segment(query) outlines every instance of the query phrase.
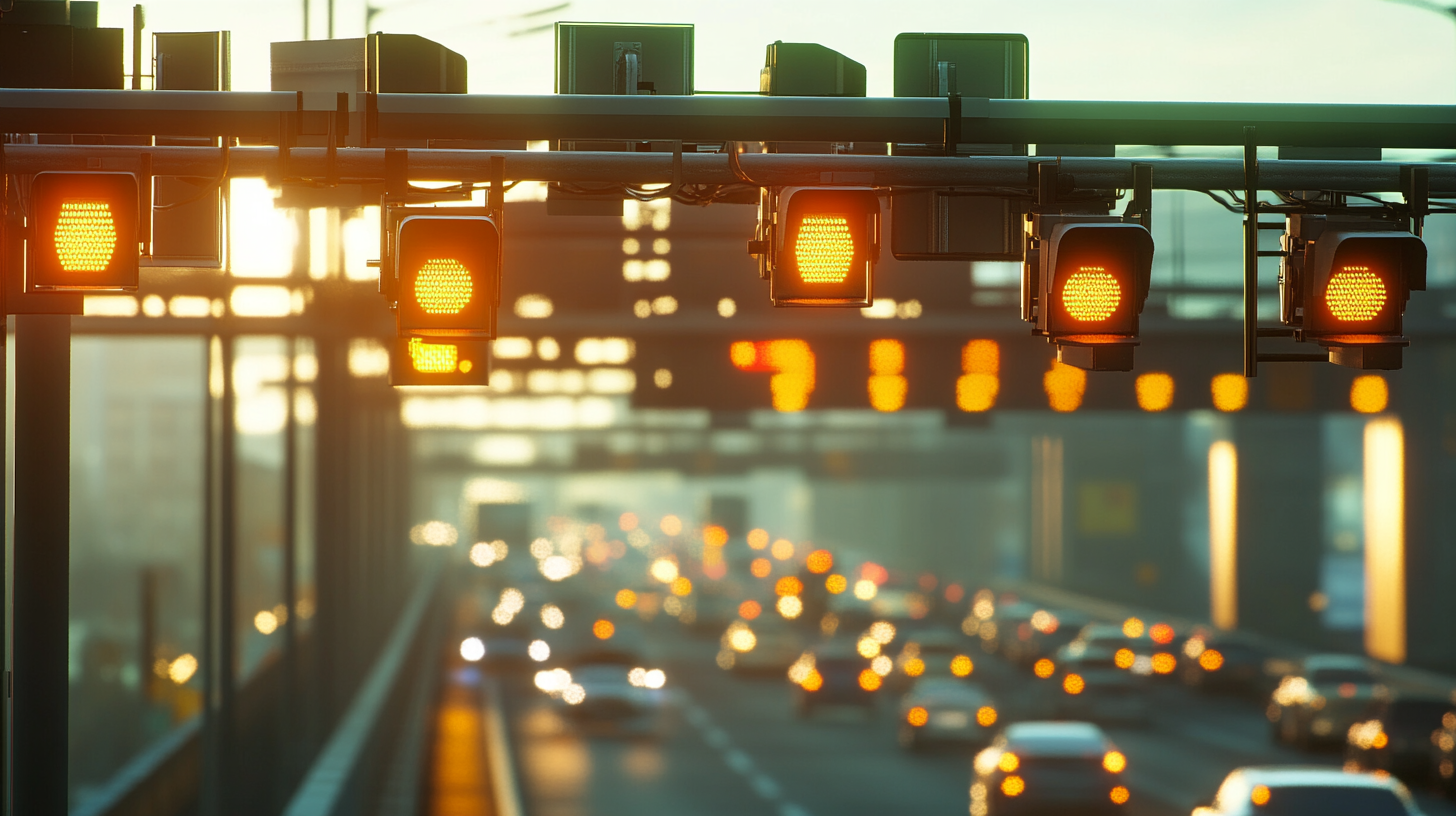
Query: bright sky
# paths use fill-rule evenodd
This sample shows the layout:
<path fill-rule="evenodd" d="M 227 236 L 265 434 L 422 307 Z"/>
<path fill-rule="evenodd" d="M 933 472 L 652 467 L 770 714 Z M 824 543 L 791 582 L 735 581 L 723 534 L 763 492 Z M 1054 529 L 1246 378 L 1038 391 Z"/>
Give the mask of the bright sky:
<path fill-rule="evenodd" d="M 766 46 L 775 40 L 819 42 L 867 65 L 870 96 L 890 94 L 893 39 L 898 32 L 1014 32 L 1027 34 L 1031 44 L 1031 95 L 1035 98 L 1456 104 L 1456 19 L 1414 0 L 1016 0 L 773 1 L 638 0 L 631 5 L 600 0 L 377 0 L 383 8 L 373 21 L 375 31 L 421 34 L 465 55 L 469 61 L 472 93 L 551 93 L 553 78 L 553 39 L 550 24 L 558 20 L 695 23 L 697 88 L 712 90 L 755 90 Z M 234 89 L 268 90 L 268 42 L 302 38 L 302 1 L 159 0 L 145 3 L 150 31 L 232 30 Z M 364 0 L 336 0 L 336 37 L 357 37 L 364 32 Z M 131 3 L 102 0 L 102 25 L 130 27 Z M 323 37 L 325 0 L 313 0 L 314 37 Z"/>

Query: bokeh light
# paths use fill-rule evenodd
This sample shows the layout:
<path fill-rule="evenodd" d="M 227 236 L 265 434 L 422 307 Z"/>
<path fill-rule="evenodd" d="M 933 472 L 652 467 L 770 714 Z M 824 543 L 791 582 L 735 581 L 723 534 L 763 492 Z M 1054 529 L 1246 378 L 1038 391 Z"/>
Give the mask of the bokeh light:
<path fill-rule="evenodd" d="M 775 560 L 786 561 L 792 558 L 794 554 L 794 546 L 792 542 L 786 539 L 777 539 L 770 548 L 770 553 Z"/>
<path fill-rule="evenodd" d="M 1033 671 L 1036 677 L 1044 679 L 1051 677 L 1055 670 L 1055 665 L 1052 660 L 1045 658 L 1041 658 L 1034 663 Z"/>
<path fill-rule="evenodd" d="M 638 600 L 637 593 L 630 589 L 623 589 L 616 592 L 615 601 L 618 606 L 624 609 L 629 609 L 634 607 Z"/>
<path fill-rule="evenodd" d="M 829 571 L 833 565 L 833 555 L 827 550 L 823 549 L 819 549 L 812 552 L 807 556 L 806 563 L 806 567 L 811 573 L 818 574 L 822 574 Z"/>
<path fill-rule="evenodd" d="M 750 573 L 755 577 L 760 578 L 764 578 L 768 577 L 772 570 L 772 564 L 767 558 L 756 558 L 750 564 Z"/>
<path fill-rule="evenodd" d="M 594 636 L 601 640 L 606 640 L 611 638 L 615 632 L 615 626 L 610 620 L 604 619 L 599 619 L 592 625 L 592 632 Z"/>
<path fill-rule="evenodd" d="M 826 590 L 832 594 L 842 594 L 848 587 L 848 582 L 844 575 L 832 574 L 827 577 L 825 583 Z"/>
<path fill-rule="evenodd" d="M 1211 393 L 1214 406 L 1217 410 L 1224 412 L 1237 412 L 1246 407 L 1248 400 L 1248 380 L 1241 375 L 1230 373 L 1223 373 L 1211 378 Z"/>
<path fill-rule="evenodd" d="M 485 656 L 486 650 L 484 642 L 478 637 L 471 636 L 464 639 L 461 644 L 460 649 L 460 654 L 463 659 L 470 662 L 477 662 Z"/>
<path fill-rule="evenodd" d="M 769 535 L 766 530 L 760 529 L 753 529 L 747 535 L 747 543 L 751 549 L 760 550 L 766 548 L 769 543 Z"/>
<path fill-rule="evenodd" d="M 745 620 L 752 620 L 758 617 L 762 613 L 762 608 L 758 601 L 752 600 L 745 600 L 738 606 L 738 615 Z"/>
<path fill-rule="evenodd" d="M 782 596 L 799 595 L 803 593 L 804 586 L 801 580 L 794 576 L 784 576 L 777 581 L 775 585 L 775 595 Z"/>
<path fill-rule="evenodd" d="M 974 670 L 974 664 L 970 657 L 966 655 L 956 655 L 950 662 L 950 669 L 953 675 L 957 677 L 965 677 L 970 675 Z"/>

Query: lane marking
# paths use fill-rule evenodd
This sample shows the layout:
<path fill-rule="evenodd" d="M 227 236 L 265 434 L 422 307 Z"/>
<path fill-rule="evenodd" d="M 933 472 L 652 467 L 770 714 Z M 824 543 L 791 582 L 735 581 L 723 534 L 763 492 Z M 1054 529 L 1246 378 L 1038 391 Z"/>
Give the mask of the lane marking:
<path fill-rule="evenodd" d="M 726 765 L 735 772 L 746 777 L 750 788 L 763 799 L 779 803 L 779 816 L 810 816 L 809 811 L 796 803 L 783 800 L 784 793 L 781 786 L 771 777 L 757 769 L 753 760 L 747 753 L 733 746 L 730 735 L 715 724 L 706 709 L 696 703 L 685 689 L 681 689 L 681 706 L 686 720 L 697 730 L 707 745 L 717 751 Z"/>

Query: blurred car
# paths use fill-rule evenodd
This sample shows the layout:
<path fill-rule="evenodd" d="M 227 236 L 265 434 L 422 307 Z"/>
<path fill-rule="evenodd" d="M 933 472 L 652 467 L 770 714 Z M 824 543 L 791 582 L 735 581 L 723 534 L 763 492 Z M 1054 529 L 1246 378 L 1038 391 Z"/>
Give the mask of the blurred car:
<path fill-rule="evenodd" d="M 1086 722 L 1025 722 L 1009 726 L 973 761 L 973 783 L 970 790 L 970 816 L 989 816 L 993 814 L 1047 813 L 1051 814 L 1118 813 L 1131 796 L 1123 775 L 1127 765 L 1126 758 L 1097 726 Z"/>
<path fill-rule="evenodd" d="M 1030 634 L 1021 648 L 1022 654 L 1019 662 L 1028 665 L 1034 664 L 1036 660 L 1052 656 L 1063 646 L 1078 638 L 1082 629 L 1092 621 L 1086 615 L 1072 610 L 1041 610 L 1047 613 L 1044 619 L 1034 614 L 1030 624 Z"/>
<path fill-rule="evenodd" d="M 722 595 L 705 594 L 695 597 L 692 619 L 687 622 L 690 629 L 697 634 L 711 636 L 721 633 L 738 616 L 738 600 Z"/>
<path fill-rule="evenodd" d="M 789 669 L 789 680 L 795 685 L 794 702 L 796 714 L 801 717 L 809 717 L 817 710 L 827 706 L 853 706 L 873 711 L 881 680 L 869 668 L 869 661 L 859 654 L 853 641 L 842 639 L 828 642 L 802 654 Z"/>
<path fill-rule="evenodd" d="M 1377 700 L 1365 713 L 1368 718 L 1349 727 L 1346 740 L 1346 755 L 1347 767 L 1360 770 L 1388 772 L 1412 785 L 1429 783 L 1439 767 L 1439 758 L 1432 762 L 1432 748 L 1441 748 L 1440 736 L 1448 718 L 1456 719 L 1451 699 L 1413 696 L 1400 696 L 1393 699 Z"/>
<path fill-rule="evenodd" d="M 902 746 L 912 750 L 930 743 L 955 743 L 984 744 L 990 741 L 999 716 L 990 695 L 978 685 L 950 677 L 930 677 L 917 680 L 903 697 L 900 706 L 901 721 L 898 740 Z"/>
<path fill-rule="evenodd" d="M 1250 644 L 1226 637 L 1200 634 L 1189 638 L 1182 644 L 1182 680 L 1188 687 L 1207 692 L 1225 692 L 1254 695 L 1267 693 L 1264 651 Z"/>
<path fill-rule="evenodd" d="M 1343 742 L 1350 727 L 1359 721 L 1380 690 L 1373 670 L 1363 658 L 1339 654 L 1310 655 L 1302 660 L 1298 672 L 1283 677 L 1271 696 L 1266 712 L 1275 741 L 1308 749 L 1323 744 L 1339 744 Z"/>
<path fill-rule="evenodd" d="M 735 653 L 732 667 L 735 671 L 747 674 L 776 674 L 787 670 L 803 652 L 806 645 L 804 635 L 788 622 L 772 613 L 765 613 L 756 620 L 747 623 L 735 621 L 724 634 L 724 647 L 733 649 Z M 750 639 L 737 634 L 745 626 L 752 635 Z"/>
<path fill-rule="evenodd" d="M 1018 655 L 1020 635 L 1022 625 L 1029 627 L 1032 618 L 1041 607 L 1022 601 L 1015 601 L 997 605 L 991 618 L 981 624 L 980 633 L 984 648 L 990 652 L 999 653 L 1014 661 Z"/>
<path fill-rule="evenodd" d="M 1147 696 L 1150 690 L 1145 676 L 1133 673 L 1133 660 L 1122 640 L 1109 641 L 1105 639 L 1086 641 L 1078 639 L 1060 649 L 1051 661 L 1056 681 L 1050 705 L 1053 716 L 1060 718 L 1125 723 L 1143 723 L 1148 719 L 1150 711 Z"/>
<path fill-rule="evenodd" d="M 485 624 L 481 633 L 486 649 L 483 662 L 487 667 L 498 670 L 521 670 L 535 665 L 529 655 L 530 643 L 537 638 L 535 628 L 530 621 L 522 616 L 518 616 L 501 625 L 490 622 Z"/>
<path fill-rule="evenodd" d="M 537 672 L 536 685 L 551 696 L 559 713 L 579 727 L 590 731 L 623 734 L 657 734 L 664 728 L 668 705 L 665 673 L 660 669 L 648 667 L 640 652 L 625 645 L 588 645 L 571 653 L 556 669 Z"/>
<path fill-rule="evenodd" d="M 1348 772 L 1332 768 L 1294 766 L 1290 767 L 1248 767 L 1236 769 L 1227 776 L 1219 789 L 1212 806 L 1195 808 L 1192 816 L 1419 816 L 1420 812 L 1405 785 L 1391 777 L 1373 774 Z"/>
<path fill-rule="evenodd" d="M 969 675 L 974 666 L 970 656 L 970 642 L 957 631 L 936 627 L 915 630 L 905 634 L 904 644 L 894 662 L 895 671 L 886 678 L 890 690 L 902 692 L 911 687 L 919 680 L 934 678 L 961 678 Z"/>

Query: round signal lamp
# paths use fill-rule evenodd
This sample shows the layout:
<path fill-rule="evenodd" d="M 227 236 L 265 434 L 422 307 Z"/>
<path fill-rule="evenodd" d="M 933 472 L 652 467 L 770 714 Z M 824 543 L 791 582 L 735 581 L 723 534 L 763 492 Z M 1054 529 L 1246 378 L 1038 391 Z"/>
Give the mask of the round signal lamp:
<path fill-rule="evenodd" d="M 470 303 L 473 293 L 473 284 L 469 269 L 455 258 L 433 258 L 427 260 L 417 273 L 414 282 L 414 295 L 419 306 L 425 313 L 433 315 L 447 315 L 458 314 Z"/>
<path fill-rule="evenodd" d="M 794 259 L 801 280 L 805 283 L 842 283 L 847 277 L 853 262 L 855 248 L 854 237 L 850 229 L 848 216 L 841 214 L 806 215 L 801 221 L 794 245 Z"/>
<path fill-rule="evenodd" d="M 1385 306 L 1388 296 L 1384 281 L 1366 266 L 1345 266 L 1331 277 L 1326 287 L 1324 297 L 1327 308 L 1334 319 L 1341 322 L 1359 322 L 1371 320 L 1379 315 Z"/>
<path fill-rule="evenodd" d="M 1122 301 L 1122 287 L 1117 278 L 1101 266 L 1083 266 L 1068 277 L 1062 287 L 1061 297 L 1063 308 L 1071 319 L 1080 322 L 1099 322 L 1107 319 L 1115 313 Z"/>

